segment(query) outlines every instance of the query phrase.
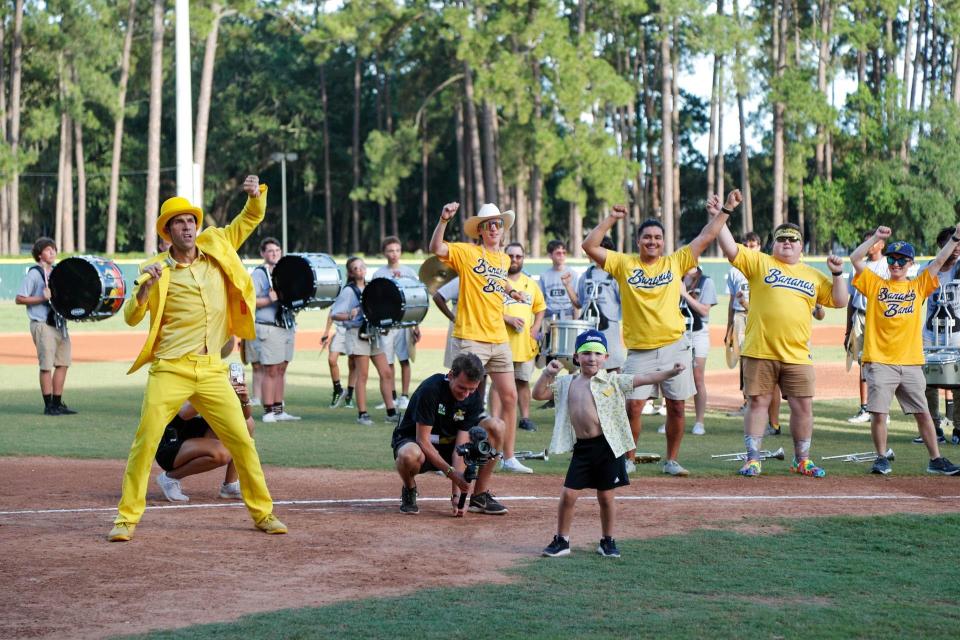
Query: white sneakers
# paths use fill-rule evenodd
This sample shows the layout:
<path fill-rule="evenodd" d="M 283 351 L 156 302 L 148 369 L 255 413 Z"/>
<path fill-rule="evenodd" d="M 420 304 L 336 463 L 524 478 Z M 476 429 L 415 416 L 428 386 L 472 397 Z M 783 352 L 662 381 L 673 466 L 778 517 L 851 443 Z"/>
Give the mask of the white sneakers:
<path fill-rule="evenodd" d="M 666 428 L 665 424 L 662 424 L 658 429 L 657 433 L 660 434 L 666 434 Z"/>
<path fill-rule="evenodd" d="M 692 429 L 691 433 L 694 435 L 705 435 L 705 428 L 703 423 L 699 422 L 695 422 Z"/>
<path fill-rule="evenodd" d="M 398 410 L 403 410 L 407 409 L 409 402 L 409 398 L 405 395 L 400 395 L 395 404 Z"/>
<path fill-rule="evenodd" d="M 534 473 L 532 469 L 524 465 L 515 457 L 512 457 L 503 461 L 502 467 L 504 470 L 516 473 L 530 474 Z"/>
<path fill-rule="evenodd" d="M 165 471 L 157 476 L 156 481 L 168 501 L 175 502 L 188 502 L 190 498 L 183 493 L 179 480 L 168 477 Z"/>
<path fill-rule="evenodd" d="M 648 399 L 645 403 L 642 409 L 642 415 L 652 415 L 656 413 L 656 410 L 654 406 L 653 400 Z"/>
<path fill-rule="evenodd" d="M 662 470 L 664 474 L 668 474 L 673 476 L 684 477 L 689 475 L 689 472 L 684 468 L 675 460 L 668 460 L 662 464 Z"/>
<path fill-rule="evenodd" d="M 263 415 L 262 420 L 265 423 L 271 423 L 287 421 L 296 421 L 301 420 L 301 417 L 288 414 L 285 410 L 280 413 L 268 412 Z"/>
<path fill-rule="evenodd" d="M 242 499 L 242 495 L 240 489 L 240 485 L 239 481 L 233 481 L 235 482 L 221 484 L 218 497 L 226 499 Z"/>

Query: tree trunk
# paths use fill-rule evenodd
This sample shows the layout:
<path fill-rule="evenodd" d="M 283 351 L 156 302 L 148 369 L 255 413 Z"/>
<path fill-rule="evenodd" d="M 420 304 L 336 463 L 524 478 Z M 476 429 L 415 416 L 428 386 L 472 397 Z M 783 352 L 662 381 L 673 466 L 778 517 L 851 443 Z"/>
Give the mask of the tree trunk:
<path fill-rule="evenodd" d="M 952 90 L 952 100 L 956 105 L 960 106 L 960 50 L 957 49 L 958 43 L 955 41 L 954 45 L 953 56 Z"/>
<path fill-rule="evenodd" d="M 671 52 L 672 58 L 671 89 L 672 93 L 671 114 L 671 124 L 672 128 L 671 137 L 673 147 L 672 152 L 673 174 L 672 195 L 673 199 L 672 214 L 673 219 L 672 228 L 672 243 L 669 248 L 672 252 L 680 243 L 680 218 L 682 214 L 680 203 L 680 169 L 678 145 L 679 135 L 679 117 L 680 113 L 679 100 L 679 61 L 681 54 L 681 48 Z M 678 21 L 675 17 L 672 28 L 673 34 L 673 41 L 679 42 L 679 32 Z"/>
<path fill-rule="evenodd" d="M 428 244 L 428 220 L 429 216 L 428 205 L 428 181 L 429 159 L 428 139 L 427 130 L 427 118 L 424 116 L 422 124 L 423 131 L 422 135 L 421 158 L 421 241 L 420 247 L 426 251 Z"/>
<path fill-rule="evenodd" d="M 743 79 L 738 76 L 743 67 L 743 55 L 739 37 L 735 49 L 735 67 L 737 71 L 735 75 L 735 81 L 738 115 L 740 150 L 740 187 L 743 198 L 743 209 L 741 223 L 741 236 L 754 229 L 749 171 L 749 150 L 746 137 L 746 126 L 742 85 Z M 736 24 L 742 31 L 738 0 L 733 0 L 733 13 Z"/>
<path fill-rule="evenodd" d="M 120 165 L 122 152 L 122 143 L 125 115 L 125 102 L 129 73 L 131 53 L 135 24 L 137 0 L 129 0 L 127 23 L 120 66 L 120 75 L 118 89 L 118 108 L 114 121 L 113 142 L 111 160 L 111 170 L 108 203 L 106 238 L 105 250 L 108 255 L 116 252 L 116 239 L 117 213 L 119 194 Z"/>
<path fill-rule="evenodd" d="M 715 169 L 714 158 L 716 151 L 717 121 L 718 77 L 719 68 L 718 61 L 719 56 L 715 55 L 714 60 L 710 106 L 708 144 L 707 163 L 707 198 L 715 193 Z"/>
<path fill-rule="evenodd" d="M 464 211 L 470 206 L 471 201 L 468 191 L 467 183 L 469 179 L 467 173 L 467 166 L 468 160 L 466 156 L 465 143 L 463 129 L 463 108 L 461 100 L 456 100 L 454 108 L 454 124 L 456 145 L 457 161 L 458 200 L 461 204 L 460 209 L 460 215 L 463 216 Z M 461 232 L 462 230 L 462 220 L 461 221 Z"/>
<path fill-rule="evenodd" d="M 68 137 L 68 118 L 65 106 L 66 94 L 62 69 L 63 64 L 62 55 L 57 57 L 60 70 L 59 76 L 60 120 L 60 129 L 57 188 L 54 217 L 54 240 L 59 251 L 63 251 L 63 214 L 65 195 L 65 172 L 67 152 L 66 141 Z"/>
<path fill-rule="evenodd" d="M 496 159 L 494 139 L 494 121 L 496 114 L 490 100 L 485 99 L 482 104 L 481 118 L 482 122 L 482 155 L 484 182 L 484 189 L 488 199 L 501 206 L 501 195 L 498 187 L 496 175 Z"/>
<path fill-rule="evenodd" d="M 724 121 L 724 61 L 723 56 L 719 56 L 718 63 L 719 67 L 718 92 L 717 131 L 716 156 L 716 167 L 715 171 L 717 192 L 723 199 L 725 191 L 725 166 L 723 133 Z M 718 0 L 718 10 L 722 15 L 723 7 L 722 0 Z M 715 255 L 719 255 L 719 244 L 714 244 Z"/>
<path fill-rule="evenodd" d="M 321 103 L 323 123 L 323 182 L 326 250 L 329 255 L 335 252 L 333 239 L 334 216 L 332 202 L 330 162 L 330 141 L 328 121 L 329 120 L 328 101 L 325 76 L 325 64 L 320 64 Z"/>
<path fill-rule="evenodd" d="M 542 194 L 543 182 L 539 163 L 534 152 L 533 164 L 530 173 L 530 223 L 529 227 L 530 239 L 530 253 L 532 257 L 537 258 L 541 257 L 541 251 L 543 227 L 541 216 L 542 208 Z M 533 63 L 533 97 L 534 101 L 533 116 L 533 125 L 535 131 L 539 129 L 542 117 L 542 102 L 540 64 L 536 59 Z"/>
<path fill-rule="evenodd" d="M 8 245 L 11 254 L 20 254 L 19 193 L 19 175 L 18 158 L 20 138 L 22 62 L 22 30 L 24 6 L 23 0 L 16 0 L 15 5 L 11 63 L 10 116 L 10 125 L 8 133 L 11 152 L 11 163 L 13 167 L 8 189 L 9 225 L 9 234 Z"/>
<path fill-rule="evenodd" d="M 785 104 L 781 101 L 775 101 L 774 106 L 774 124 L 773 181 L 772 225 L 774 229 L 785 221 L 784 201 L 785 197 L 785 167 L 784 120 Z M 777 24 L 775 31 L 776 65 L 775 77 L 779 80 L 783 78 L 786 66 L 787 0 L 783 0 L 776 5 L 777 12 L 774 17 Z"/>
<path fill-rule="evenodd" d="M 213 15 L 209 33 L 207 35 L 198 94 L 197 111 L 195 130 L 195 138 L 194 161 L 197 165 L 196 204 L 202 207 L 204 202 L 205 160 L 208 132 L 209 115 L 216 55 L 218 40 L 219 27 L 223 17 L 232 12 L 224 10 L 221 4 L 215 0 L 211 5 L 211 11 Z"/>
<path fill-rule="evenodd" d="M 528 216 L 527 199 L 525 195 L 523 185 L 528 184 L 529 177 L 527 169 L 522 166 L 518 172 L 518 185 L 513 198 L 516 216 L 516 221 L 514 235 L 516 241 L 527 246 L 528 236 L 528 225 L 529 221 Z"/>
<path fill-rule="evenodd" d="M 474 183 L 472 141 L 469 135 L 469 129 L 466 120 L 466 111 L 461 103 L 459 114 L 461 118 L 461 132 L 463 136 L 463 155 L 461 159 L 463 167 L 465 189 L 464 194 L 465 199 L 458 211 L 460 222 L 460 239 L 466 241 L 464 227 L 466 219 L 472 216 L 475 211 L 475 205 L 476 201 Z"/>
<path fill-rule="evenodd" d="M 672 123 L 673 99 L 671 49 L 671 43 L 668 25 L 663 22 L 662 27 L 660 47 L 661 87 L 662 106 L 661 121 L 662 130 L 661 137 L 661 220 L 664 227 L 664 252 L 668 254 L 674 251 L 673 178 L 673 148 Z"/>
<path fill-rule="evenodd" d="M 6 27 L 5 16 L 0 21 L 0 139 L 7 143 L 7 126 L 6 77 L 5 46 Z M 0 182 L 0 255 L 6 255 L 11 253 L 9 247 L 10 239 L 9 228 L 10 220 L 8 204 L 8 198 L 9 192 L 5 183 Z"/>
<path fill-rule="evenodd" d="M 86 253 L 86 177 L 83 147 L 82 123 L 78 120 L 74 120 L 73 127 L 77 175 L 77 252 Z"/>
<path fill-rule="evenodd" d="M 376 127 L 389 135 L 389 129 L 386 124 L 385 119 L 383 92 L 385 81 L 382 67 L 374 54 L 374 66 L 376 73 L 374 80 L 375 82 L 375 93 Z M 378 237 L 381 239 L 386 236 L 386 221 L 387 211 L 385 205 L 381 203 L 377 203 L 378 219 Z"/>
<path fill-rule="evenodd" d="M 360 184 L 360 110 L 361 88 L 361 66 L 359 45 L 355 49 L 354 72 L 353 77 L 354 99 L 354 105 L 352 139 L 352 150 L 353 190 L 359 189 Z M 357 199 L 351 197 L 351 253 L 355 254 L 359 252 L 359 237 L 360 231 L 359 216 L 359 203 Z"/>
<path fill-rule="evenodd" d="M 505 187 L 500 155 L 500 145 L 498 115 L 495 107 L 493 107 L 490 120 L 492 129 L 493 149 L 494 173 L 498 207 L 502 209 L 512 209 L 513 205 L 510 196 Z"/>
<path fill-rule="evenodd" d="M 472 174 L 473 178 L 472 183 L 474 194 L 474 201 L 477 211 L 487 201 L 487 194 L 485 187 L 481 154 L 480 138 L 477 125 L 477 116 L 474 98 L 472 72 L 468 63 L 464 61 L 464 81 L 466 110 L 465 117 L 466 131 L 469 142 L 469 149 L 471 156 Z"/>
<path fill-rule="evenodd" d="M 926 0 L 921 0 L 921 5 L 918 5 L 919 21 L 916 34 L 916 48 L 911 76 L 909 108 L 911 112 L 915 110 L 915 103 L 918 78 L 920 77 L 925 51 L 925 46 L 921 44 L 921 40 L 925 39 L 926 34 L 927 5 Z"/>
<path fill-rule="evenodd" d="M 387 132 L 392 135 L 394 131 L 392 112 L 392 108 L 391 88 L 389 75 L 385 75 L 383 84 L 384 88 L 384 99 L 385 121 Z M 397 197 L 395 193 L 389 202 L 391 235 L 399 237 L 399 227 Z"/>
<path fill-rule="evenodd" d="M 829 31 L 829 24 L 830 0 L 820 0 L 819 11 L 819 47 L 817 81 L 818 91 L 827 99 L 827 81 L 826 74 L 830 52 L 829 43 L 830 36 Z M 824 157 L 825 143 L 825 126 L 821 123 L 817 123 L 817 129 L 815 151 L 815 158 L 816 176 L 823 178 L 825 171 L 825 161 Z"/>
<path fill-rule="evenodd" d="M 154 0 L 153 15 L 148 136 L 146 192 L 145 210 L 144 250 L 149 256 L 157 252 L 157 233 L 155 229 L 159 206 L 160 134 L 162 103 L 162 90 L 163 70 L 162 66 L 164 31 L 165 0 Z"/>
<path fill-rule="evenodd" d="M 73 168 L 73 119 L 67 114 L 65 114 L 63 131 L 65 136 L 62 142 L 64 150 L 63 186 L 62 217 L 62 245 L 58 244 L 58 249 L 66 253 L 73 253 L 76 249 L 75 238 L 74 215 Z"/>

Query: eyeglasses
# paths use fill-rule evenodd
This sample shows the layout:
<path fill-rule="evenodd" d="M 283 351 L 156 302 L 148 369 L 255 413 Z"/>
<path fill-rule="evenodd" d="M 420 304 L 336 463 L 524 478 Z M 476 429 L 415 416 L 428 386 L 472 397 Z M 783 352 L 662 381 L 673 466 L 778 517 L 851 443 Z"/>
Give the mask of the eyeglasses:
<path fill-rule="evenodd" d="M 520 260 L 524 258 L 523 254 L 507 254 L 510 259 L 513 260 Z"/>
<path fill-rule="evenodd" d="M 497 220 L 492 220 L 485 222 L 481 225 L 481 228 L 492 229 L 498 229 L 503 227 L 504 225 L 503 221 L 499 219 L 495 219 Z"/>
<path fill-rule="evenodd" d="M 891 266 L 896 265 L 902 267 L 912 260 L 911 259 L 903 256 L 897 257 L 890 255 L 886 257 L 887 264 Z"/>
<path fill-rule="evenodd" d="M 792 242 L 799 243 L 800 239 L 794 236 L 777 236 L 775 239 L 776 242 L 781 243 L 788 243 Z"/>

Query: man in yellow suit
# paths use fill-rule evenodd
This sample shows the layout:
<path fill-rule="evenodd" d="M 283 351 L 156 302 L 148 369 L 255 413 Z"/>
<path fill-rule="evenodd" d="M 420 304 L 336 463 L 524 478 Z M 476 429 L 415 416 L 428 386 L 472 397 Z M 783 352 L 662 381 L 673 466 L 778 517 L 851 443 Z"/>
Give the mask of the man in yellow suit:
<path fill-rule="evenodd" d="M 150 311 L 150 327 L 146 343 L 128 373 L 151 363 L 142 407 L 141 420 L 128 457 L 117 515 L 108 539 L 113 542 L 130 540 L 143 512 L 151 464 L 167 423 L 187 399 L 199 410 L 231 454 L 237 468 L 243 499 L 257 528 L 269 534 L 287 533 L 287 527 L 272 514 L 273 503 L 267 488 L 256 449 L 246 427 L 241 405 L 230 385 L 226 365 L 220 358 L 220 348 L 233 334 L 245 339 L 254 339 L 254 286 L 238 255 L 237 250 L 264 217 L 267 187 L 251 174 L 242 185 L 248 197 L 245 207 L 225 228 L 210 227 L 201 233 L 203 212 L 181 196 L 164 201 L 156 226 L 157 233 L 171 244 L 170 249 L 141 265 L 142 276 L 124 308 L 125 322 L 134 327 Z"/>

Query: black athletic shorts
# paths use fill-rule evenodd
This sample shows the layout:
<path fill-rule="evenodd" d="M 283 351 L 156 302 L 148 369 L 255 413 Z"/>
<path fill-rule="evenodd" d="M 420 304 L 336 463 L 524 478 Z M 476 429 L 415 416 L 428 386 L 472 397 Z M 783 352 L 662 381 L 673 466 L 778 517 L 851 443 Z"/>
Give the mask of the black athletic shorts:
<path fill-rule="evenodd" d="M 175 459 L 184 441 L 194 438 L 205 437 L 209 425 L 200 417 L 188 420 L 183 420 L 176 417 L 166 428 L 155 458 L 159 466 L 166 471 L 171 471 L 174 467 Z"/>
<path fill-rule="evenodd" d="M 604 436 L 600 436 L 584 440 L 578 439 L 573 448 L 573 453 L 564 484 L 566 488 L 577 490 L 591 488 L 603 491 L 629 485 L 629 481 L 625 463 L 625 456 L 615 457 Z"/>
<path fill-rule="evenodd" d="M 452 466 L 453 455 L 455 448 L 455 442 L 451 442 L 444 444 L 439 444 L 435 443 L 434 446 L 445 461 Z M 408 443 L 412 443 L 417 444 L 416 440 L 411 438 L 394 438 L 391 444 L 393 451 L 395 461 L 398 456 L 399 449 Z M 433 471 L 447 471 L 444 469 L 438 469 L 426 458 L 418 473 L 425 473 Z"/>

